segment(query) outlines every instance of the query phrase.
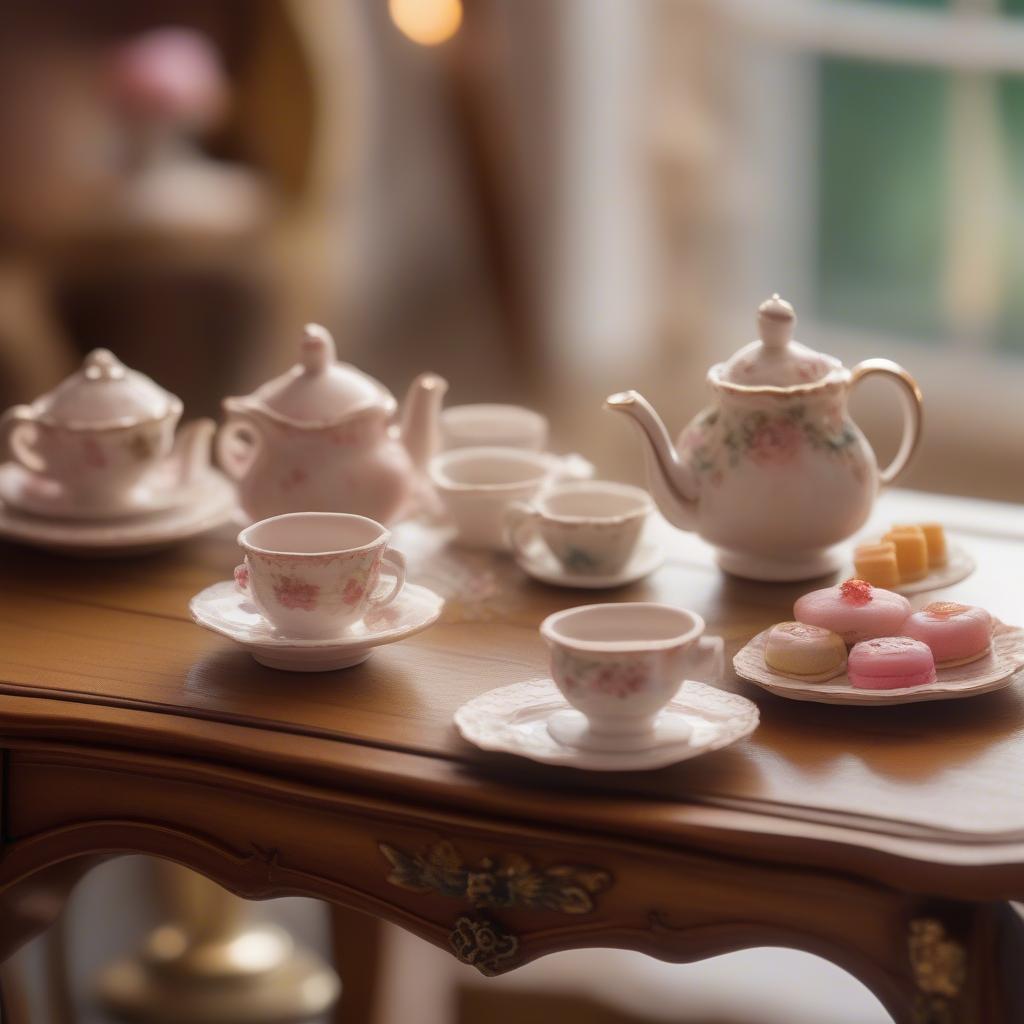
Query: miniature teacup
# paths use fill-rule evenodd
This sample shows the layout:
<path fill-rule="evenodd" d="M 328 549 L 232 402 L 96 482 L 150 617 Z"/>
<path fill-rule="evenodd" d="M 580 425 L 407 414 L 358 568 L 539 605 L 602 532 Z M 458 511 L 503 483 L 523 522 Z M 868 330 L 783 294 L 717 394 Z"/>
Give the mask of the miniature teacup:
<path fill-rule="evenodd" d="M 658 715 L 678 691 L 685 678 L 704 677 L 705 681 L 718 681 L 723 671 L 723 643 L 721 637 L 704 637 L 705 622 L 697 613 L 665 604 L 649 603 L 615 603 L 574 607 L 548 616 L 539 629 L 551 649 L 551 676 L 568 702 L 586 717 L 586 726 L 580 729 L 578 716 L 556 714 L 547 722 L 552 738 L 572 746 L 610 751 L 643 749 L 656 743 L 655 724 Z M 682 722 L 673 724 L 672 741 L 685 741 L 690 729 Z"/>
<path fill-rule="evenodd" d="M 646 522 L 653 509 L 653 501 L 645 490 L 628 485 L 601 481 L 584 481 L 555 485 L 538 495 L 530 505 L 513 504 L 506 515 L 510 545 L 518 556 L 529 559 L 531 542 L 537 534 L 567 572 L 577 574 L 612 575 L 622 570 L 634 553 Z"/>
<path fill-rule="evenodd" d="M 347 626 L 393 602 L 405 583 L 405 560 L 399 551 L 387 550 L 391 532 L 372 519 L 344 513 L 301 512 L 284 514 L 255 523 L 239 533 L 238 542 L 245 552 L 245 561 L 235 569 L 235 580 L 269 622 L 284 636 L 312 640 L 338 638 Z M 384 565 L 395 578 L 394 585 L 381 596 L 375 593 Z"/>
<path fill-rule="evenodd" d="M 444 452 L 431 460 L 429 468 L 431 481 L 457 531 L 458 542 L 466 546 L 496 550 L 507 550 L 505 519 L 510 504 L 532 500 L 544 487 L 567 477 L 582 478 L 591 474 L 594 467 L 578 456 L 557 456 L 549 453 L 504 447 L 473 447 Z"/>
<path fill-rule="evenodd" d="M 447 450 L 469 447 L 510 447 L 541 451 L 546 447 L 548 432 L 548 421 L 541 413 L 524 407 L 505 404 L 472 404 L 445 408 L 441 414 L 440 422 L 443 447 Z"/>

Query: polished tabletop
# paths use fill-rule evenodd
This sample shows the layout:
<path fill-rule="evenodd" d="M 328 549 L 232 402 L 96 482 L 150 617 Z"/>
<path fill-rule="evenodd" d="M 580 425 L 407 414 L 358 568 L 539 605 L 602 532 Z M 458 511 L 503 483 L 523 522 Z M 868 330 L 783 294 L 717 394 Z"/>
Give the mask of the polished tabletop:
<path fill-rule="evenodd" d="M 1024 690 L 1019 679 L 1002 691 L 965 700 L 866 709 L 799 703 L 770 695 L 728 673 L 723 685 L 758 703 L 762 723 L 753 735 L 729 749 L 659 771 L 611 774 L 544 767 L 475 749 L 456 734 L 451 715 L 461 703 L 489 689 L 546 675 L 546 649 L 535 628 L 546 613 L 595 600 L 659 600 L 694 609 L 725 639 L 728 657 L 765 626 L 790 615 L 793 600 L 810 585 L 753 583 L 722 575 L 699 539 L 664 528 L 671 547 L 666 565 L 645 581 L 609 593 L 553 589 L 528 579 L 510 559 L 446 547 L 438 530 L 409 523 L 397 529 L 394 544 L 409 555 L 410 579 L 432 586 L 448 599 L 442 621 L 418 637 L 379 650 L 361 667 L 320 674 L 288 673 L 261 667 L 240 647 L 191 623 L 187 603 L 194 592 L 229 576 L 239 557 L 231 528 L 163 553 L 132 559 L 82 560 L 0 545 L 0 735 L 5 743 L 97 744 L 209 760 L 292 779 L 395 795 L 436 807 L 467 807 L 673 843 L 728 834 L 742 820 L 744 832 L 805 841 L 811 828 L 821 845 L 856 843 L 867 852 L 936 860 L 958 867 L 1024 862 Z M 953 587 L 911 599 L 917 607 L 940 595 L 983 605 L 1004 622 L 1024 624 L 1024 517 L 1018 507 L 895 491 L 878 503 L 876 523 L 939 518 L 979 562 L 975 574 Z"/>

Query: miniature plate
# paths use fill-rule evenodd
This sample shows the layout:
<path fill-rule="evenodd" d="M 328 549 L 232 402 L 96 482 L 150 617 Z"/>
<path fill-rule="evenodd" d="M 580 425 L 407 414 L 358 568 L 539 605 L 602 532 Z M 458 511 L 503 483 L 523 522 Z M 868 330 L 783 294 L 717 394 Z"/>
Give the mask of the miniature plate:
<path fill-rule="evenodd" d="M 229 521 L 236 508 L 235 486 L 222 474 L 211 469 L 204 477 L 202 486 L 189 490 L 189 501 L 173 508 L 144 515 L 98 522 L 93 520 L 51 519 L 22 512 L 0 503 L 0 538 L 71 555 L 92 557 L 140 554 L 161 549 L 213 529 Z"/>
<path fill-rule="evenodd" d="M 241 592 L 233 581 L 222 581 L 207 588 L 192 598 L 189 609 L 193 619 L 198 625 L 236 641 L 248 649 L 256 661 L 269 667 L 294 671 L 326 671 L 353 666 L 366 660 L 376 647 L 404 640 L 426 629 L 438 619 L 444 607 L 444 599 L 426 587 L 407 583 L 392 603 L 352 625 L 340 637 L 322 640 L 309 640 L 283 636 L 261 615 L 247 595 Z"/>
<path fill-rule="evenodd" d="M 535 537 L 524 552 L 515 551 L 515 559 L 520 568 L 533 578 L 550 585 L 578 589 L 609 589 L 624 586 L 639 581 L 661 567 L 667 558 L 664 546 L 654 536 L 644 536 L 630 559 L 619 573 L 604 575 L 568 572 L 539 537 Z"/>
<path fill-rule="evenodd" d="M 964 547 L 951 541 L 948 546 L 946 564 L 929 571 L 923 578 L 898 584 L 888 589 L 907 596 L 944 588 L 960 582 L 970 576 L 976 568 L 976 560 Z M 855 576 L 855 570 L 852 565 L 848 570 L 849 577 Z"/>
<path fill-rule="evenodd" d="M 1024 665 L 1024 629 L 996 623 L 993 630 L 992 650 L 982 658 L 968 664 L 946 668 L 938 668 L 936 682 L 921 686 L 888 690 L 861 689 L 852 686 L 845 671 L 822 683 L 807 682 L 775 672 L 764 663 L 764 652 L 769 629 L 756 636 L 734 656 L 733 665 L 737 675 L 777 695 L 795 700 L 844 705 L 877 706 L 964 698 L 1000 689 L 1010 684 L 1016 674 Z"/>
<path fill-rule="evenodd" d="M 671 733 L 674 718 L 689 727 L 689 738 L 680 742 L 653 743 L 651 747 L 636 751 L 608 752 L 566 746 L 556 741 L 548 731 L 548 720 L 554 715 L 575 714 L 551 679 L 536 679 L 495 689 L 470 700 L 455 712 L 454 725 L 465 740 L 484 750 L 514 754 L 537 762 L 595 771 L 634 771 L 660 768 L 722 748 L 750 734 L 758 725 L 759 713 L 755 704 L 743 697 L 696 681 L 685 681 L 679 691 L 662 712 L 655 729 L 664 722 L 666 732 Z"/>

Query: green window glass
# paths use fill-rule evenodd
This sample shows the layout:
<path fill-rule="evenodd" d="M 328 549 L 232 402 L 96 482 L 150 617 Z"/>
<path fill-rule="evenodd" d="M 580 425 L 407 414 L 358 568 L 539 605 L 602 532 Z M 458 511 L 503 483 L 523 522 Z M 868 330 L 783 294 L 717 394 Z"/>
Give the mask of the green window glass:
<path fill-rule="evenodd" d="M 937 70 L 822 57 L 819 63 L 818 158 L 819 178 L 816 289 L 822 319 L 911 336 L 933 336 L 943 334 L 941 288 L 943 282 L 948 168 L 947 73 Z"/>

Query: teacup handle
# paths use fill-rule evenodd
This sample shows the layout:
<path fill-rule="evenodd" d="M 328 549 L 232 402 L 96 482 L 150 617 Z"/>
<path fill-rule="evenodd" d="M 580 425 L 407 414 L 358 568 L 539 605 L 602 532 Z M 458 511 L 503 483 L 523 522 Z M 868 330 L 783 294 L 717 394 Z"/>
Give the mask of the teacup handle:
<path fill-rule="evenodd" d="M 372 597 L 368 603 L 368 612 L 378 611 L 393 602 L 405 585 L 406 573 L 406 563 L 403 554 L 396 550 L 388 550 L 383 556 L 382 560 L 383 566 L 389 569 L 395 577 L 395 583 L 389 592 L 380 597 Z"/>
<path fill-rule="evenodd" d="M 505 516 L 505 522 L 506 540 L 516 556 L 524 556 L 527 548 L 527 541 L 524 535 L 526 529 L 535 526 L 539 518 L 539 513 L 531 506 L 522 502 L 515 502 L 508 507 Z"/>
<path fill-rule="evenodd" d="M 249 576 L 249 569 L 247 564 L 244 562 L 236 566 L 233 571 L 233 578 L 238 589 L 244 593 L 248 593 Z"/>
<path fill-rule="evenodd" d="M 720 682 L 724 675 L 725 670 L 724 641 L 721 636 L 701 636 L 692 649 L 693 655 L 687 669 L 687 677 L 700 681 L 714 684 Z"/>
<path fill-rule="evenodd" d="M 218 463 L 227 475 L 236 482 L 240 482 L 252 465 L 258 452 L 258 447 L 262 442 L 262 436 L 258 424 L 248 416 L 233 411 L 229 420 L 222 425 L 216 436 L 215 449 Z"/>
<path fill-rule="evenodd" d="M 0 450 L 6 445 L 15 460 L 30 471 L 39 474 L 46 472 L 46 463 L 27 436 L 35 430 L 35 421 L 30 407 L 26 405 L 15 405 L 7 410 L 0 419 Z"/>
<path fill-rule="evenodd" d="M 885 358 L 872 358 L 859 363 L 851 370 L 851 387 L 866 377 L 875 374 L 884 374 L 899 383 L 903 412 L 903 432 L 899 449 L 890 464 L 878 474 L 882 485 L 891 484 L 903 471 L 916 449 L 921 434 L 923 396 L 914 378 L 899 364 Z"/>

